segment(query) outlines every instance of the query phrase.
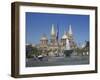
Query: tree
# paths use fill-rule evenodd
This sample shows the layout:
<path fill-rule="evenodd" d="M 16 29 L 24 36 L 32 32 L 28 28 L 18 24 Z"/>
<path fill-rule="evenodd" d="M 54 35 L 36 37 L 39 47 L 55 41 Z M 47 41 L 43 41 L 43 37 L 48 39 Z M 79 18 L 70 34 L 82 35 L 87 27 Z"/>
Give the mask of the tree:
<path fill-rule="evenodd" d="M 37 55 L 35 56 L 41 55 L 42 51 L 43 50 L 40 50 L 35 47 L 33 47 L 32 50 L 32 55 Z"/>
<path fill-rule="evenodd" d="M 32 45 L 27 45 L 26 48 L 26 58 L 32 58 L 33 56 L 37 56 L 41 54 L 42 52 L 42 51 L 35 47 L 32 47 Z"/>
<path fill-rule="evenodd" d="M 32 56 L 32 45 L 26 45 L 26 58 L 31 58 Z"/>

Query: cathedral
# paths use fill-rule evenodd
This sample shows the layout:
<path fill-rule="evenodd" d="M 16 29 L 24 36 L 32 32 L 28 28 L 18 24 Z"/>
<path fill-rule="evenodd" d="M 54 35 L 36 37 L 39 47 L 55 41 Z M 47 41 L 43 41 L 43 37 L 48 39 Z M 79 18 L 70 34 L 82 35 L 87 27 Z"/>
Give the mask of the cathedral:
<path fill-rule="evenodd" d="M 44 33 L 41 37 L 40 42 L 38 46 L 38 50 L 39 48 L 42 52 L 42 55 L 55 56 L 63 56 L 64 54 L 63 55 L 64 50 L 66 47 L 66 39 L 70 40 L 69 41 L 69 45 L 71 49 L 74 49 L 76 46 L 76 44 L 73 37 L 73 34 L 72 29 L 70 24 L 69 27 L 68 31 L 65 31 L 62 36 L 60 40 L 59 37 L 59 30 L 55 28 L 57 28 L 57 26 L 56 26 L 53 24 L 52 23 L 50 35 L 50 39 L 48 39 L 48 38 Z"/>

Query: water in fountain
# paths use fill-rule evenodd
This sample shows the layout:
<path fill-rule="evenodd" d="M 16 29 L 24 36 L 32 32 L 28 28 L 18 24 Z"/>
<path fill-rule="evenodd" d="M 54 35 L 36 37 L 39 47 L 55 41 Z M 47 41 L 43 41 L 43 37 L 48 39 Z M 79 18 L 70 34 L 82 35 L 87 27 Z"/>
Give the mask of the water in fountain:
<path fill-rule="evenodd" d="M 66 40 L 66 47 L 64 51 L 65 56 L 68 57 L 66 56 L 71 56 L 71 55 L 73 51 L 70 46 L 70 44 L 68 38 Z"/>
<path fill-rule="evenodd" d="M 71 49 L 70 46 L 69 39 L 67 37 L 66 42 L 66 46 L 65 50 L 70 50 Z"/>

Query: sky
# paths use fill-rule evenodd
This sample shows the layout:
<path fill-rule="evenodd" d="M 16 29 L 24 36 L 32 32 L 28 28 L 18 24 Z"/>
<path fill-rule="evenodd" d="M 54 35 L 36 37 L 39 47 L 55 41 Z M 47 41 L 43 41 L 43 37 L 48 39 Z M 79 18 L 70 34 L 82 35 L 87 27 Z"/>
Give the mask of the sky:
<path fill-rule="evenodd" d="M 67 33 L 70 23 L 72 27 L 72 30 L 75 42 L 78 43 L 84 42 L 85 40 L 89 40 L 89 15 L 84 15 L 68 14 L 60 14 L 44 13 L 40 13 L 26 12 L 26 44 L 36 44 L 40 43 L 40 40 L 43 34 L 46 34 L 47 37 L 50 41 L 50 36 L 51 28 L 52 24 L 54 24 L 56 28 L 58 25 L 59 29 L 59 40 L 60 40 L 66 30 Z"/>

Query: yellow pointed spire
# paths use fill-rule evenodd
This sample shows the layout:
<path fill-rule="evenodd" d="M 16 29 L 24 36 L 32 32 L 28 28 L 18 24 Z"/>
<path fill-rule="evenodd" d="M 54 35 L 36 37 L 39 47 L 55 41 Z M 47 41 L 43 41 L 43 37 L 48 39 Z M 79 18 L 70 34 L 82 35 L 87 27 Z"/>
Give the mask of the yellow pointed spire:
<path fill-rule="evenodd" d="M 72 35 L 72 31 L 71 24 L 69 26 L 69 32 L 68 30 L 69 35 Z"/>
<path fill-rule="evenodd" d="M 56 35 L 54 24 L 52 24 L 51 33 L 51 35 Z"/>

